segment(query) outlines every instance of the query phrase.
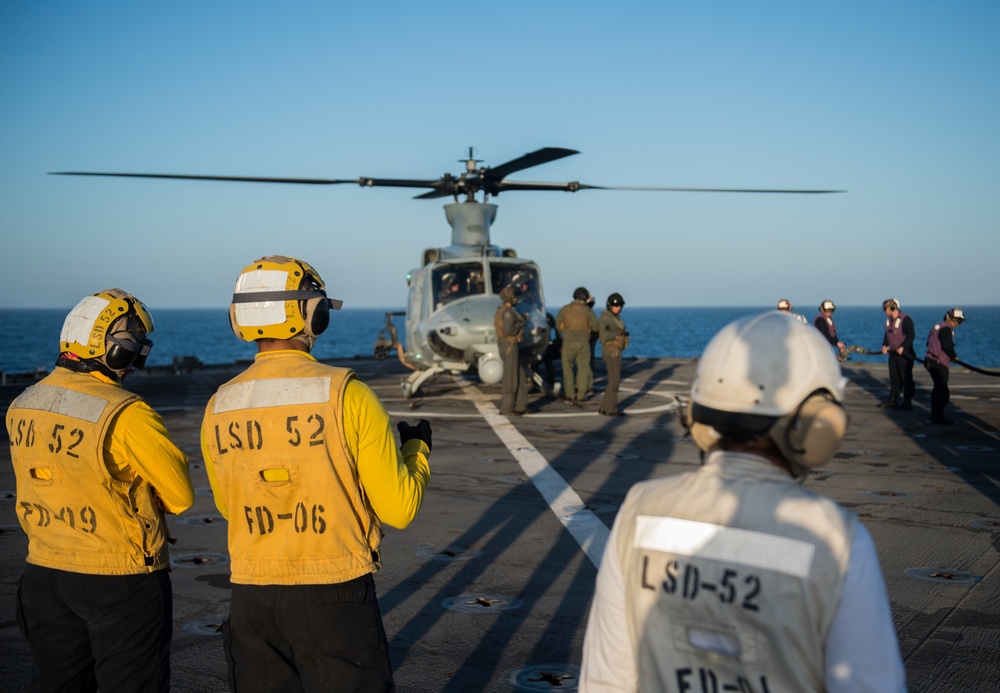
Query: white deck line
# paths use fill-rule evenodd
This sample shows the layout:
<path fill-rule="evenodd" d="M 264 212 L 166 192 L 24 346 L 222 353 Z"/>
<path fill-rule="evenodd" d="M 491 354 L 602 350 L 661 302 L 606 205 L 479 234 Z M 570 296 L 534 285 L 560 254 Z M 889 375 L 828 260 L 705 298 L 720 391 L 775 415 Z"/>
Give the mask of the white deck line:
<path fill-rule="evenodd" d="M 610 530 L 593 512 L 578 507 L 585 505 L 580 497 L 548 462 L 520 433 L 506 416 L 501 415 L 496 407 L 476 386 L 464 379 L 455 379 L 468 394 L 478 410 L 497 436 L 519 463 L 523 471 L 531 480 L 558 519 L 576 540 L 595 567 L 599 568 Z"/>

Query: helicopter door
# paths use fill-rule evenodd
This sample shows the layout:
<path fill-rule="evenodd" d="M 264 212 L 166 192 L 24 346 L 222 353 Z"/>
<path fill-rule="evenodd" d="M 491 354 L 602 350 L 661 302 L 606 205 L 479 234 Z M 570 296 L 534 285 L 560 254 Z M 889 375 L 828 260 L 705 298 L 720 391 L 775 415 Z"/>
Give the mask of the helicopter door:
<path fill-rule="evenodd" d="M 419 324 L 427 319 L 429 312 L 429 307 L 424 299 L 427 273 L 415 270 L 411 272 L 413 278 L 410 284 L 406 314 L 406 333 L 408 337 L 408 347 L 411 352 L 416 352 L 422 347 L 419 337 Z"/>

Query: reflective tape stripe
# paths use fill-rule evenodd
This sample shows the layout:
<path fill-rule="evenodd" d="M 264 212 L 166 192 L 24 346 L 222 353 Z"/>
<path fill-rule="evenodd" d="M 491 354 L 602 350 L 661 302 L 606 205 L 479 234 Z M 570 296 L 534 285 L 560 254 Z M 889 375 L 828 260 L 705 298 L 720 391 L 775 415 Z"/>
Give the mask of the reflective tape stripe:
<path fill-rule="evenodd" d="M 806 579 L 810 573 L 815 547 L 810 543 L 755 531 L 675 518 L 650 516 L 637 516 L 633 543 L 634 547 L 681 555 L 729 562 L 783 573 Z"/>
<path fill-rule="evenodd" d="M 59 387 L 44 385 L 37 385 L 30 388 L 17 398 L 14 405 L 21 408 L 46 411 L 94 423 L 99 420 L 109 401 L 99 397 Z"/>
<path fill-rule="evenodd" d="M 217 392 L 212 412 L 217 414 L 242 409 L 252 409 L 293 405 L 326 403 L 330 401 L 331 377 L 315 377 L 313 378 L 282 378 L 248 381 L 225 386 Z"/>
<path fill-rule="evenodd" d="M 73 309 L 64 322 L 60 337 L 60 343 L 70 342 L 85 345 L 90 345 L 92 340 L 96 343 L 92 346 L 103 345 L 104 341 L 103 336 L 106 329 L 106 324 L 99 330 L 94 329 L 98 319 L 104 310 L 110 305 L 110 301 L 99 296 L 88 296 L 81 300 Z"/>

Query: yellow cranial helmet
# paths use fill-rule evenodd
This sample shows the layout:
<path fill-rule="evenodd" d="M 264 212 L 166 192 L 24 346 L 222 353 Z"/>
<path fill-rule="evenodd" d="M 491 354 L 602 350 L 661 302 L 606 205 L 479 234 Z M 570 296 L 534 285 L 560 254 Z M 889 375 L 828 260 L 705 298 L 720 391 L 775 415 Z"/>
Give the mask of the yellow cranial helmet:
<path fill-rule="evenodd" d="M 329 323 L 329 310 L 340 310 L 343 301 L 327 298 L 323 279 L 308 263 L 291 257 L 274 255 L 261 258 L 244 269 L 237 280 L 230 309 L 230 317 L 232 328 L 238 337 L 249 342 L 261 339 L 300 339 L 311 346 L 317 336 L 325 330 Z"/>
<path fill-rule="evenodd" d="M 152 343 L 146 336 L 154 331 L 153 320 L 148 310 L 140 300 L 120 289 L 110 289 L 86 297 L 77 304 L 66 317 L 60 336 L 60 352 L 72 354 L 83 360 L 96 360 L 111 370 L 121 373 L 130 369 L 143 367 Z"/>

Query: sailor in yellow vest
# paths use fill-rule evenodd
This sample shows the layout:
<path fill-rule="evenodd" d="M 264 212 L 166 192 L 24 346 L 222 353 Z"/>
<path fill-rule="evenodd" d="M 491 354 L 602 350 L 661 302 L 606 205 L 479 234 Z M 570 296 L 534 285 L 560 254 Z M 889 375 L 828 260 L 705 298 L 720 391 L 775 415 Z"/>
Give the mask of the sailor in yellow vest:
<path fill-rule="evenodd" d="M 691 691 L 904 692 L 905 677 L 880 566 L 871 537 L 854 513 L 796 483 L 808 470 L 830 459 L 846 431 L 847 417 L 841 405 L 846 381 L 824 337 L 788 314 L 774 311 L 738 320 L 722 329 L 709 343 L 698 364 L 692 387 L 688 419 L 693 440 L 707 455 L 700 469 L 634 485 L 617 515 L 601 564 L 584 644 L 581 691 Z"/>
<path fill-rule="evenodd" d="M 270 255 L 246 267 L 238 277 L 230 311 L 231 326 L 240 338 L 257 344 L 258 353 L 252 366 L 220 388 L 208 403 L 201 433 L 203 454 L 218 510 L 229 520 L 228 536 L 233 586 L 229 620 L 222 625 L 232 691 L 393 691 L 392 672 L 372 574 L 379 569 L 382 523 L 404 529 L 419 511 L 428 479 L 432 429 L 425 419 L 416 426 L 398 423 L 403 452 L 396 446 L 388 414 L 376 394 L 349 370 L 321 364 L 310 353 L 316 338 L 328 327 L 331 309 L 339 309 L 342 302 L 327 298 L 323 280 L 310 265 L 294 258 Z"/>
<path fill-rule="evenodd" d="M 30 645 L 34 662 L 33 691 L 168 691 L 172 626 L 172 597 L 164 513 L 180 513 L 195 501 L 186 455 L 171 442 L 161 416 L 138 396 L 122 389 L 121 381 L 132 368 L 142 368 L 152 343 L 146 336 L 153 331 L 153 320 L 142 302 L 118 288 L 85 297 L 67 316 L 60 337 L 60 354 L 52 373 L 17 397 L 8 410 L 6 420 L 17 483 L 17 516 L 29 539 L 27 566 L 18 587 L 17 622 Z"/>

